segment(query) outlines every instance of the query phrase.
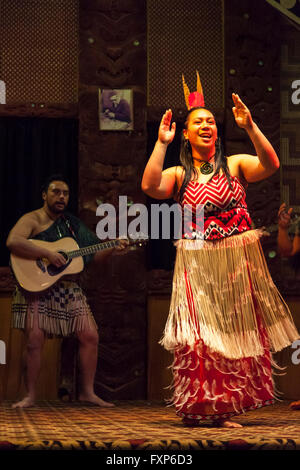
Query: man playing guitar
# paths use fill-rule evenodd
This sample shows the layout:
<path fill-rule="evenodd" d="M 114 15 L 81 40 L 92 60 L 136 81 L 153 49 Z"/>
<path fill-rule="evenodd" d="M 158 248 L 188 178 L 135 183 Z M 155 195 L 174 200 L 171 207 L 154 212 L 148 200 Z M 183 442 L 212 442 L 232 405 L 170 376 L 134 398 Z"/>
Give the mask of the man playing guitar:
<path fill-rule="evenodd" d="M 96 370 L 98 353 L 98 334 L 96 324 L 85 297 L 81 289 L 75 281 L 66 277 L 55 283 L 52 287 L 43 292 L 29 293 L 17 287 L 13 299 L 13 326 L 25 330 L 27 338 L 26 351 L 26 384 L 28 392 L 25 398 L 12 406 L 17 407 L 29 407 L 34 405 L 36 397 L 36 386 L 41 364 L 41 354 L 46 335 L 68 336 L 72 334 L 76 335 L 79 342 L 79 358 L 81 377 L 81 388 L 79 396 L 79 401 L 87 401 L 100 406 L 107 407 L 114 406 L 96 395 L 94 391 L 94 379 Z M 53 242 L 64 237 L 74 237 L 80 248 L 100 242 L 98 238 L 77 218 L 71 214 L 65 212 L 69 199 L 69 186 L 61 175 L 54 175 L 48 179 L 43 189 L 42 196 L 44 203 L 40 209 L 27 213 L 19 219 L 9 234 L 7 241 L 7 246 L 13 255 L 21 258 L 35 260 L 45 258 L 54 266 L 58 268 L 63 267 L 66 262 L 65 257 L 60 253 L 35 244 L 35 239 Z M 94 256 L 90 255 L 84 258 L 85 264 L 93 259 L 100 262 L 114 250 L 124 250 L 128 244 L 127 240 L 120 240 L 115 248 L 98 251 Z"/>

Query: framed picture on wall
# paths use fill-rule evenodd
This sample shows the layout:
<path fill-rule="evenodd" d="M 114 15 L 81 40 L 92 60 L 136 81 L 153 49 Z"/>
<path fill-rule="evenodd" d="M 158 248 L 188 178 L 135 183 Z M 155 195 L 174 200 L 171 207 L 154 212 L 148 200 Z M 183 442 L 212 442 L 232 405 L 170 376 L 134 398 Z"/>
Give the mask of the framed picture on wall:
<path fill-rule="evenodd" d="M 128 131 L 133 130 L 133 89 L 99 89 L 99 127 L 101 131 Z"/>

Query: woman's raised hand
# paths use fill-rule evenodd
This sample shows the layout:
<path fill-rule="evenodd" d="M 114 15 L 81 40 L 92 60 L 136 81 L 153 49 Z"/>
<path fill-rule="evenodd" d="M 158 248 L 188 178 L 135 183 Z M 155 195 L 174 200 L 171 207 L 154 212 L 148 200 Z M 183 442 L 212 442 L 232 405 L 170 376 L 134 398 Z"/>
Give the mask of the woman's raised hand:
<path fill-rule="evenodd" d="M 253 124 L 252 117 L 250 111 L 242 101 L 238 95 L 234 93 L 233 92 L 232 97 L 235 106 L 232 109 L 236 123 L 240 128 L 244 128 L 246 130 L 251 128 Z"/>
<path fill-rule="evenodd" d="M 176 128 L 176 124 L 174 121 L 171 126 L 172 114 L 171 108 L 164 113 L 164 114 L 161 121 L 158 134 L 158 139 L 161 143 L 169 145 L 173 140 L 175 135 Z"/>

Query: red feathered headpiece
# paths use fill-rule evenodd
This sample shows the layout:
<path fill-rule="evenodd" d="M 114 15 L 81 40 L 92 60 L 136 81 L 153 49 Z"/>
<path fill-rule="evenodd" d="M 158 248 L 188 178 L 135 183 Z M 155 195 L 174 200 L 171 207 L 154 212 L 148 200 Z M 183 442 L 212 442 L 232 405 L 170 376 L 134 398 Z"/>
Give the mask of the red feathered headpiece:
<path fill-rule="evenodd" d="M 186 105 L 188 110 L 195 107 L 204 107 L 205 105 L 203 91 L 202 86 L 200 80 L 198 71 L 196 71 L 197 79 L 197 91 L 190 93 L 189 89 L 186 83 L 183 74 L 182 76 L 184 93 Z"/>

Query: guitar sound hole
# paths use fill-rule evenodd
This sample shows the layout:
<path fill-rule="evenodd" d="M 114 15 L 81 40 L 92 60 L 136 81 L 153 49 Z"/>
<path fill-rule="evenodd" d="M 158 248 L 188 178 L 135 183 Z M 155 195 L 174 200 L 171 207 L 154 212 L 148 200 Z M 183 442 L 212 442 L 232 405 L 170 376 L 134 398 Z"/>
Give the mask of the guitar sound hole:
<path fill-rule="evenodd" d="M 41 271 L 45 273 L 46 272 L 46 268 L 44 263 L 42 259 L 38 259 L 37 261 L 37 265 Z"/>
<path fill-rule="evenodd" d="M 70 264 L 72 260 L 69 259 L 66 253 L 60 251 L 59 253 L 63 255 L 67 262 L 65 265 L 58 267 L 52 264 L 48 265 L 47 270 L 47 271 L 50 276 L 54 276 L 59 274 L 63 272 Z"/>

